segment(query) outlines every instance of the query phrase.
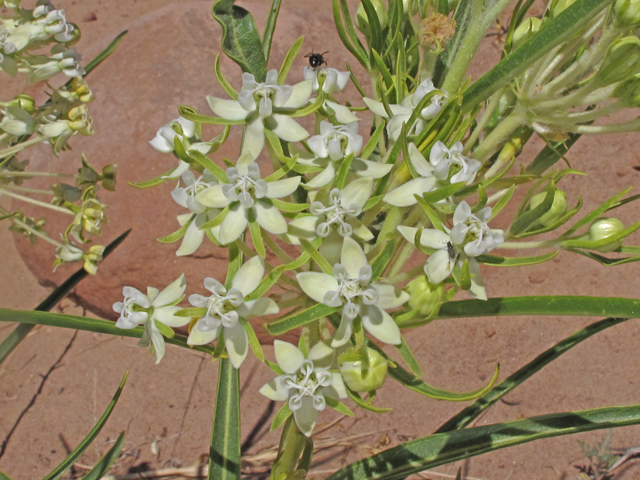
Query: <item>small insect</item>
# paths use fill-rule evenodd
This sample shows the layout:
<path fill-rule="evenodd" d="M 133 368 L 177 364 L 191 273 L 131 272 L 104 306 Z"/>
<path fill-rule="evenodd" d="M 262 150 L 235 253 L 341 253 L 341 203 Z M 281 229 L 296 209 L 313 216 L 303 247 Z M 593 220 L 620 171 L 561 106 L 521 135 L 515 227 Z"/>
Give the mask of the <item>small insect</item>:
<path fill-rule="evenodd" d="M 306 55 L 305 54 L 305 58 L 309 58 L 309 64 L 312 68 L 316 68 L 324 64 L 326 65 L 327 63 L 324 58 L 324 55 L 330 52 L 326 51 L 322 53 L 316 53 L 312 52 Z"/>
<path fill-rule="evenodd" d="M 448 242 L 447 243 L 447 248 L 449 257 L 453 260 L 456 256 L 456 252 L 454 248 L 452 243 L 450 241 Z"/>

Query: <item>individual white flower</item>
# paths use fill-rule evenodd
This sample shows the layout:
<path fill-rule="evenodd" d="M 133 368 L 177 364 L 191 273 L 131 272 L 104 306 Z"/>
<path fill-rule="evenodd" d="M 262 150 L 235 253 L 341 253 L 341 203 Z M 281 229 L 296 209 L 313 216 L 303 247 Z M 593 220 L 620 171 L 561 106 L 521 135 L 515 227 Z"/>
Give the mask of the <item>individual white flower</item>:
<path fill-rule="evenodd" d="M 441 181 L 447 180 L 452 166 L 459 169 L 451 178 L 451 183 L 465 182 L 468 184 L 472 183 L 476 176 L 481 164 L 478 160 L 469 158 L 462 154 L 463 146 L 461 142 L 458 142 L 449 149 L 442 141 L 437 141 L 431 149 L 429 161 L 435 168 L 434 176 Z"/>
<path fill-rule="evenodd" d="M 155 137 L 149 142 L 151 146 L 162 153 L 169 153 L 174 151 L 175 140 L 176 136 L 181 141 L 191 138 L 195 135 L 196 125 L 195 123 L 182 117 L 173 120 L 160 128 L 157 132 Z M 181 173 L 176 176 L 182 175 L 182 171 Z"/>
<path fill-rule="evenodd" d="M 3 55 L 8 55 L 13 53 L 17 50 L 16 45 L 6 40 L 8 35 L 8 31 L 4 27 L 0 27 L 0 63 L 3 63 L 4 59 Z"/>
<path fill-rule="evenodd" d="M 156 354 L 156 364 L 160 362 L 165 353 L 165 345 L 163 336 L 157 324 L 158 323 L 168 327 L 180 327 L 186 325 L 191 318 L 178 316 L 174 314 L 182 308 L 175 305 L 180 302 L 186 288 L 186 282 L 183 274 L 173 282 L 161 292 L 157 288 L 147 287 L 147 295 L 132 287 L 123 287 L 124 302 L 115 302 L 112 309 L 121 315 L 116 323 L 117 328 L 132 329 L 140 325 L 144 325 L 144 333 L 138 345 L 145 347 L 152 343 Z"/>
<path fill-rule="evenodd" d="M 57 155 L 59 151 L 68 149 L 67 140 L 74 134 L 79 133 L 84 136 L 93 135 L 92 120 L 88 115 L 88 106 L 84 104 L 73 108 L 67 114 L 67 118 L 57 118 L 49 119 L 46 116 L 39 128 L 40 133 L 49 138 L 52 147 L 53 153 Z"/>
<path fill-rule="evenodd" d="M 224 245 L 228 244 L 236 240 L 246 229 L 251 215 L 264 230 L 276 235 L 286 233 L 287 229 L 287 222 L 281 213 L 269 200 L 290 196 L 297 188 L 300 183 L 301 177 L 297 176 L 269 182 L 261 179 L 260 169 L 249 154 L 245 153 L 239 159 L 235 167 L 231 167 L 226 170 L 229 183 L 216 185 L 208 188 L 196 195 L 196 200 L 207 207 L 216 208 L 230 208 L 220 226 L 218 237 L 219 242 Z"/>
<path fill-rule="evenodd" d="M 461 267 L 466 259 L 468 261 L 469 269 L 471 276 L 471 284 L 469 291 L 475 298 L 486 301 L 487 297 L 486 292 L 478 261 L 474 258 L 470 257 L 463 253 L 460 253 L 459 248 L 454 245 L 449 234 L 435 229 L 424 229 L 420 237 L 419 242 L 421 246 L 435 250 L 435 252 L 429 256 L 424 266 L 424 271 L 431 283 L 436 284 L 440 283 L 450 276 L 457 262 Z M 399 226 L 398 229 L 405 239 L 410 243 L 414 244 L 418 229 L 413 227 Z"/>
<path fill-rule="evenodd" d="M 178 216 L 178 220 L 181 226 L 184 226 L 187 222 L 192 221 L 185 233 L 180 247 L 176 252 L 176 256 L 183 256 L 192 254 L 198 249 L 204 239 L 205 233 L 200 227 L 217 216 L 220 212 L 220 209 L 212 209 L 207 207 L 196 200 L 197 194 L 210 187 L 218 184 L 216 179 L 208 170 L 197 179 L 192 171 L 188 170 L 182 174 L 182 180 L 186 186 L 174 189 L 171 193 L 173 200 L 184 208 L 188 208 L 192 213 L 182 215 Z M 218 227 L 210 228 L 210 233 L 217 237 Z"/>
<path fill-rule="evenodd" d="M 491 230 L 487 223 L 492 215 L 492 211 L 491 207 L 486 207 L 481 210 L 475 215 L 471 212 L 470 206 L 463 200 L 456 208 L 453 218 L 453 227 L 451 231 L 451 239 L 454 245 L 464 245 L 464 252 L 470 257 L 476 257 L 495 248 L 499 245 L 504 242 L 503 230 Z"/>
<path fill-rule="evenodd" d="M 78 261 L 82 259 L 84 254 L 83 250 L 75 245 L 71 244 L 64 244 L 56 249 L 56 257 L 63 262 L 69 263 Z"/>
<path fill-rule="evenodd" d="M 70 77 L 77 77 L 85 74 L 85 70 L 80 63 L 82 56 L 76 52 L 76 48 L 69 48 L 63 52 L 57 53 L 53 55 L 48 62 L 36 66 L 28 79 L 33 82 L 38 82 L 49 78 L 56 75 L 61 72 Z"/>
<path fill-rule="evenodd" d="M 6 113 L 0 122 L 0 129 L 9 134 L 17 136 L 29 135 L 35 132 L 37 126 L 35 121 L 28 112 L 21 108 L 16 106 L 11 106 L 6 108 Z"/>
<path fill-rule="evenodd" d="M 394 141 L 401 135 L 402 124 L 408 121 L 415 108 L 427 94 L 437 90 L 434 86 L 431 78 L 427 78 L 417 87 L 415 92 L 409 95 L 402 100 L 401 104 L 393 104 L 389 105 L 392 115 L 387 124 L 387 132 Z M 420 132 L 424 127 L 425 121 L 434 118 L 442 109 L 445 97 L 442 95 L 437 94 L 432 97 L 430 102 L 421 110 L 420 115 L 408 133 L 413 134 Z M 363 101 L 373 113 L 384 118 L 390 118 L 382 103 L 364 96 Z"/>
<path fill-rule="evenodd" d="M 436 185 L 436 179 L 433 173 L 434 168 L 430 165 L 422 155 L 414 143 L 409 143 L 408 148 L 409 158 L 408 160 L 412 165 L 420 177 L 411 180 L 386 194 L 383 201 L 391 205 L 399 207 L 414 206 L 417 202 L 415 195 L 422 195 L 434 189 Z"/>
<path fill-rule="evenodd" d="M 258 256 L 254 256 L 241 267 L 233 278 L 231 287 L 228 291 L 221 283 L 210 277 L 205 278 L 203 286 L 213 294 L 207 297 L 195 294 L 189 296 L 189 301 L 193 306 L 207 309 L 206 314 L 198 320 L 191 330 L 187 341 L 188 345 L 201 345 L 206 344 L 218 338 L 221 334 L 229 357 L 234 367 L 239 368 L 247 355 L 249 347 L 247 332 L 239 320 L 257 316 L 271 315 L 279 312 L 279 308 L 273 300 L 268 298 L 262 298 L 251 300 L 245 300 L 259 285 L 265 272 L 264 261 Z"/>
<path fill-rule="evenodd" d="M 350 77 L 350 72 L 342 72 L 332 68 L 315 68 L 308 66 L 304 66 L 304 76 L 305 80 L 311 81 L 313 91 L 317 91 L 322 83 L 322 91 L 329 94 L 342 91 L 346 86 Z"/>
<path fill-rule="evenodd" d="M 328 398 L 335 400 L 347 397 L 346 389 L 340 373 L 330 371 L 335 355 L 334 350 L 321 341 L 309 350 L 307 358 L 295 345 L 279 340 L 274 340 L 274 351 L 277 362 L 284 374 L 276 377 L 262 387 L 259 392 L 274 401 L 288 401 L 289 408 L 293 413 L 296 424 L 302 433 L 308 437 L 311 435 L 317 420 L 318 412 L 324 410 Z"/>
<path fill-rule="evenodd" d="M 370 198 L 373 188 L 373 178 L 363 177 L 353 181 L 342 190 L 334 189 L 326 197 L 320 193 L 310 207 L 311 215 L 297 218 L 289 223 L 289 229 L 286 238 L 291 244 L 299 244 L 299 237 L 311 240 L 319 236 L 324 238 L 328 237 L 334 232 L 341 237 L 354 236 L 361 242 L 367 242 L 373 239 L 373 235 L 365 225 L 357 218 L 360 214 L 364 205 Z"/>
<path fill-rule="evenodd" d="M 229 120 L 245 120 L 247 124 L 245 130 L 242 147 L 242 154 L 249 153 L 254 159 L 258 157 L 264 146 L 265 137 L 264 132 L 265 127 L 271 130 L 281 139 L 288 142 L 295 142 L 303 140 L 309 136 L 308 132 L 290 117 L 282 113 L 274 113 L 274 108 L 281 112 L 296 109 L 305 104 L 311 95 L 311 82 L 306 80 L 293 86 L 277 84 L 277 70 L 270 70 L 266 76 L 265 83 L 256 83 L 255 76 L 249 73 L 243 73 L 243 85 L 241 90 L 238 94 L 238 100 L 229 100 L 208 96 L 207 100 L 214 113 L 222 118 Z"/>
<path fill-rule="evenodd" d="M 320 125 L 320 134 L 312 137 L 306 142 L 316 158 L 305 158 L 301 155 L 298 159 L 298 163 L 305 165 L 317 166 L 325 169 L 304 185 L 309 188 L 320 188 L 330 183 L 334 178 L 339 168 L 339 162 L 352 153 L 355 157 L 362 151 L 363 137 L 358 134 L 358 122 L 352 122 L 346 125 L 335 126 L 323 120 Z M 354 157 L 351 164 L 351 168 L 358 175 L 362 177 L 381 178 L 391 170 L 392 165 L 382 164 Z"/>
<path fill-rule="evenodd" d="M 347 343 L 351 335 L 353 320 L 359 316 L 365 329 L 377 339 L 383 342 L 396 345 L 401 343 L 401 335 L 398 327 L 393 319 L 385 310 L 399 307 L 409 299 L 409 295 L 403 291 L 398 291 L 391 285 L 371 283 L 372 270 L 362 249 L 357 242 L 350 237 L 344 237 L 340 259 L 341 263 L 334 265 L 333 275 L 320 272 L 299 272 L 296 277 L 303 291 L 315 301 L 333 307 L 342 307 L 342 318 L 331 345 L 336 348 Z"/>

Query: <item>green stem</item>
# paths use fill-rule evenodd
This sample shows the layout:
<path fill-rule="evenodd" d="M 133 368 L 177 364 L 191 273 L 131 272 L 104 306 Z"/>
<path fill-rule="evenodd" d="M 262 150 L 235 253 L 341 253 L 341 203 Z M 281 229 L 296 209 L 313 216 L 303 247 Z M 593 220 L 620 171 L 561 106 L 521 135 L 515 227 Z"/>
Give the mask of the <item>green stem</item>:
<path fill-rule="evenodd" d="M 39 172 L 20 172 L 4 171 L 0 171 L 0 177 L 67 177 L 74 178 L 77 176 L 74 174 L 57 173 Z"/>
<path fill-rule="evenodd" d="M 47 141 L 49 137 L 38 136 L 34 138 L 18 144 L 0 151 L 0 159 L 5 158 L 14 154 L 30 146 Z"/>
<path fill-rule="evenodd" d="M 57 242 L 50 237 L 45 233 L 39 231 L 31 227 L 27 224 L 14 217 L 11 217 L 10 220 L 15 224 L 32 234 L 57 247 L 61 247 L 64 245 L 58 242 Z M 4 215 L 11 213 L 0 206 L 0 212 Z"/>
<path fill-rule="evenodd" d="M 558 246 L 558 240 L 549 240 L 545 241 L 540 241 L 518 242 L 504 242 L 498 246 L 499 248 L 506 249 L 525 249 L 548 248 L 554 248 Z"/>
<path fill-rule="evenodd" d="M 518 104 L 515 109 L 501 122 L 497 126 L 488 136 L 484 138 L 476 150 L 472 153 L 472 157 L 484 163 L 499 149 L 513 132 L 520 126 L 526 124 L 525 120 L 524 110 Z"/>
<path fill-rule="evenodd" d="M 51 190 L 46 190 L 32 189 L 24 187 L 16 186 L 8 184 L 3 187 L 3 188 L 21 192 L 28 193 L 40 194 L 51 195 L 56 195 L 54 194 L 56 193 Z"/>
<path fill-rule="evenodd" d="M 464 154 L 468 154 L 471 149 L 478 139 L 481 133 L 495 110 L 498 106 L 501 98 L 509 86 L 505 86 L 491 96 L 483 114 L 473 131 L 466 141 L 463 152 Z"/>
<path fill-rule="evenodd" d="M 67 209 L 36 200 L 17 194 L 8 191 L 0 187 L 0 194 L 28 203 L 38 206 L 50 209 L 57 212 L 75 216 L 75 214 Z"/>
<path fill-rule="evenodd" d="M 293 414 L 285 422 L 281 436 L 277 457 L 274 462 L 270 477 L 271 480 L 279 479 L 282 475 L 290 474 L 295 471 L 308 439 L 298 428 L 295 422 Z"/>

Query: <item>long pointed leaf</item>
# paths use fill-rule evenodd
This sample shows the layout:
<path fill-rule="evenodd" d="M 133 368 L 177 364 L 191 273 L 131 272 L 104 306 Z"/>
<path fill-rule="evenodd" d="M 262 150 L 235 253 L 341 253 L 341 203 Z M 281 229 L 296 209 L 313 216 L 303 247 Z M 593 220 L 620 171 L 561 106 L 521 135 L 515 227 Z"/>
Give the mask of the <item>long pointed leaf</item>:
<path fill-rule="evenodd" d="M 241 475 L 240 466 L 241 457 L 240 424 L 239 371 L 234 368 L 229 359 L 221 359 L 219 363 L 219 370 L 212 435 L 209 457 L 209 467 L 208 480 L 239 480 Z"/>
<path fill-rule="evenodd" d="M 96 438 L 111 414 L 118 400 L 127 379 L 129 372 L 126 372 L 116 392 L 104 413 L 90 432 L 69 456 L 48 475 L 43 480 L 55 480 L 61 477 L 78 459 Z"/>
<path fill-rule="evenodd" d="M 48 297 L 35 308 L 36 311 L 50 311 L 63 298 L 83 279 L 88 275 L 87 271 L 81 268 L 72 275 L 52 292 Z M 19 324 L 0 344 L 0 365 L 7 357 L 28 334 L 33 329 L 34 325 L 30 324 Z M 131 230 L 131 228 L 118 237 L 106 247 L 103 253 L 103 258 L 105 258 L 127 237 Z"/>
<path fill-rule="evenodd" d="M 640 424 L 640 405 L 625 407 L 613 407 L 538 416 L 511 422 L 478 427 L 437 434 L 411 441 L 347 466 L 330 476 L 327 480 L 357 480 L 374 478 L 388 480 L 403 479 L 417 472 L 500 449 L 540 439 L 588 431 Z"/>
<path fill-rule="evenodd" d="M 608 318 L 592 324 L 558 343 L 538 356 L 532 361 L 514 373 L 472 404 L 461 411 L 441 426 L 435 433 L 441 433 L 464 428 L 485 411 L 506 395 L 547 365 L 578 344 L 603 330 L 629 320 L 618 318 Z"/>
<path fill-rule="evenodd" d="M 83 77 L 87 76 L 98 66 L 107 58 L 112 54 L 128 32 L 129 31 L 125 30 L 115 37 L 115 39 L 101 52 L 88 63 L 85 68 L 85 73 Z"/>
<path fill-rule="evenodd" d="M 107 452 L 87 475 L 82 478 L 82 480 L 100 480 L 106 474 L 109 469 L 118 458 L 125 439 L 125 432 L 122 432 L 117 439 L 113 447 Z"/>

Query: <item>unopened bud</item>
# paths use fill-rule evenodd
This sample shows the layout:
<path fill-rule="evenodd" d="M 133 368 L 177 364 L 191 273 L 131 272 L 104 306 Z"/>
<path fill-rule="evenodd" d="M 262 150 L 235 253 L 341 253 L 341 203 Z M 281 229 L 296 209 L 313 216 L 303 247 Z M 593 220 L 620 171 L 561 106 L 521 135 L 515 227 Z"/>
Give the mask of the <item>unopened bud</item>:
<path fill-rule="evenodd" d="M 356 26 L 366 37 L 370 37 L 371 33 L 371 30 L 368 17 L 366 11 L 361 3 L 358 8 L 356 14 Z M 385 28 L 388 23 L 388 14 L 387 9 L 382 0 L 370 0 L 376 12 L 381 28 Z"/>
<path fill-rule="evenodd" d="M 429 282 L 426 276 L 422 275 L 408 283 L 405 290 L 410 294 L 409 305 L 412 310 L 418 310 L 421 315 L 428 316 L 432 315 L 437 308 L 443 303 L 445 295 L 444 284 L 435 285 Z"/>
<path fill-rule="evenodd" d="M 20 108 L 24 110 L 29 114 L 33 114 L 35 110 L 35 103 L 34 98 L 30 96 L 25 94 L 20 94 L 10 101 L 7 106 L 15 106 Z"/>
<path fill-rule="evenodd" d="M 603 85 L 608 85 L 617 82 L 627 80 L 640 73 L 640 39 L 635 36 L 627 36 L 613 43 L 610 48 L 606 58 L 599 70 L 596 76 L 596 81 Z"/>
<path fill-rule="evenodd" d="M 515 30 L 513 35 L 512 44 L 514 50 L 516 49 L 532 37 L 540 28 L 542 22 L 540 18 L 534 17 L 525 18 Z"/>
<path fill-rule="evenodd" d="M 566 214 L 567 208 L 566 193 L 561 190 L 555 190 L 552 206 L 547 212 L 537 219 L 536 223 L 545 227 L 551 226 Z M 530 209 L 533 209 L 542 204 L 548 192 L 542 192 L 532 196 L 530 203 Z"/>
<path fill-rule="evenodd" d="M 640 24 L 640 0 L 616 0 L 614 6 L 617 16 L 618 22 L 623 26 L 636 26 Z"/>
<path fill-rule="evenodd" d="M 608 238 L 625 230 L 624 224 L 618 219 L 613 217 L 611 218 L 602 218 L 598 219 L 591 224 L 589 231 L 589 240 L 594 241 L 599 241 Z M 594 249 L 600 252 L 605 253 L 611 252 L 619 248 L 623 244 L 623 240 L 621 239 L 596 248 Z"/>
<path fill-rule="evenodd" d="M 81 248 L 71 244 L 66 244 L 61 246 L 56 249 L 56 257 L 64 262 L 75 262 L 80 260 L 83 258 L 84 252 Z"/>
<path fill-rule="evenodd" d="M 573 4 L 577 0 L 557 0 L 552 3 L 550 9 L 552 18 L 556 17 L 567 8 Z"/>
<path fill-rule="evenodd" d="M 388 367 L 388 363 L 385 358 L 376 351 L 370 348 L 364 347 L 365 351 L 353 351 L 345 353 L 339 356 L 338 361 L 342 377 L 349 389 L 356 392 L 368 392 L 379 389 L 384 383 L 387 373 Z"/>

